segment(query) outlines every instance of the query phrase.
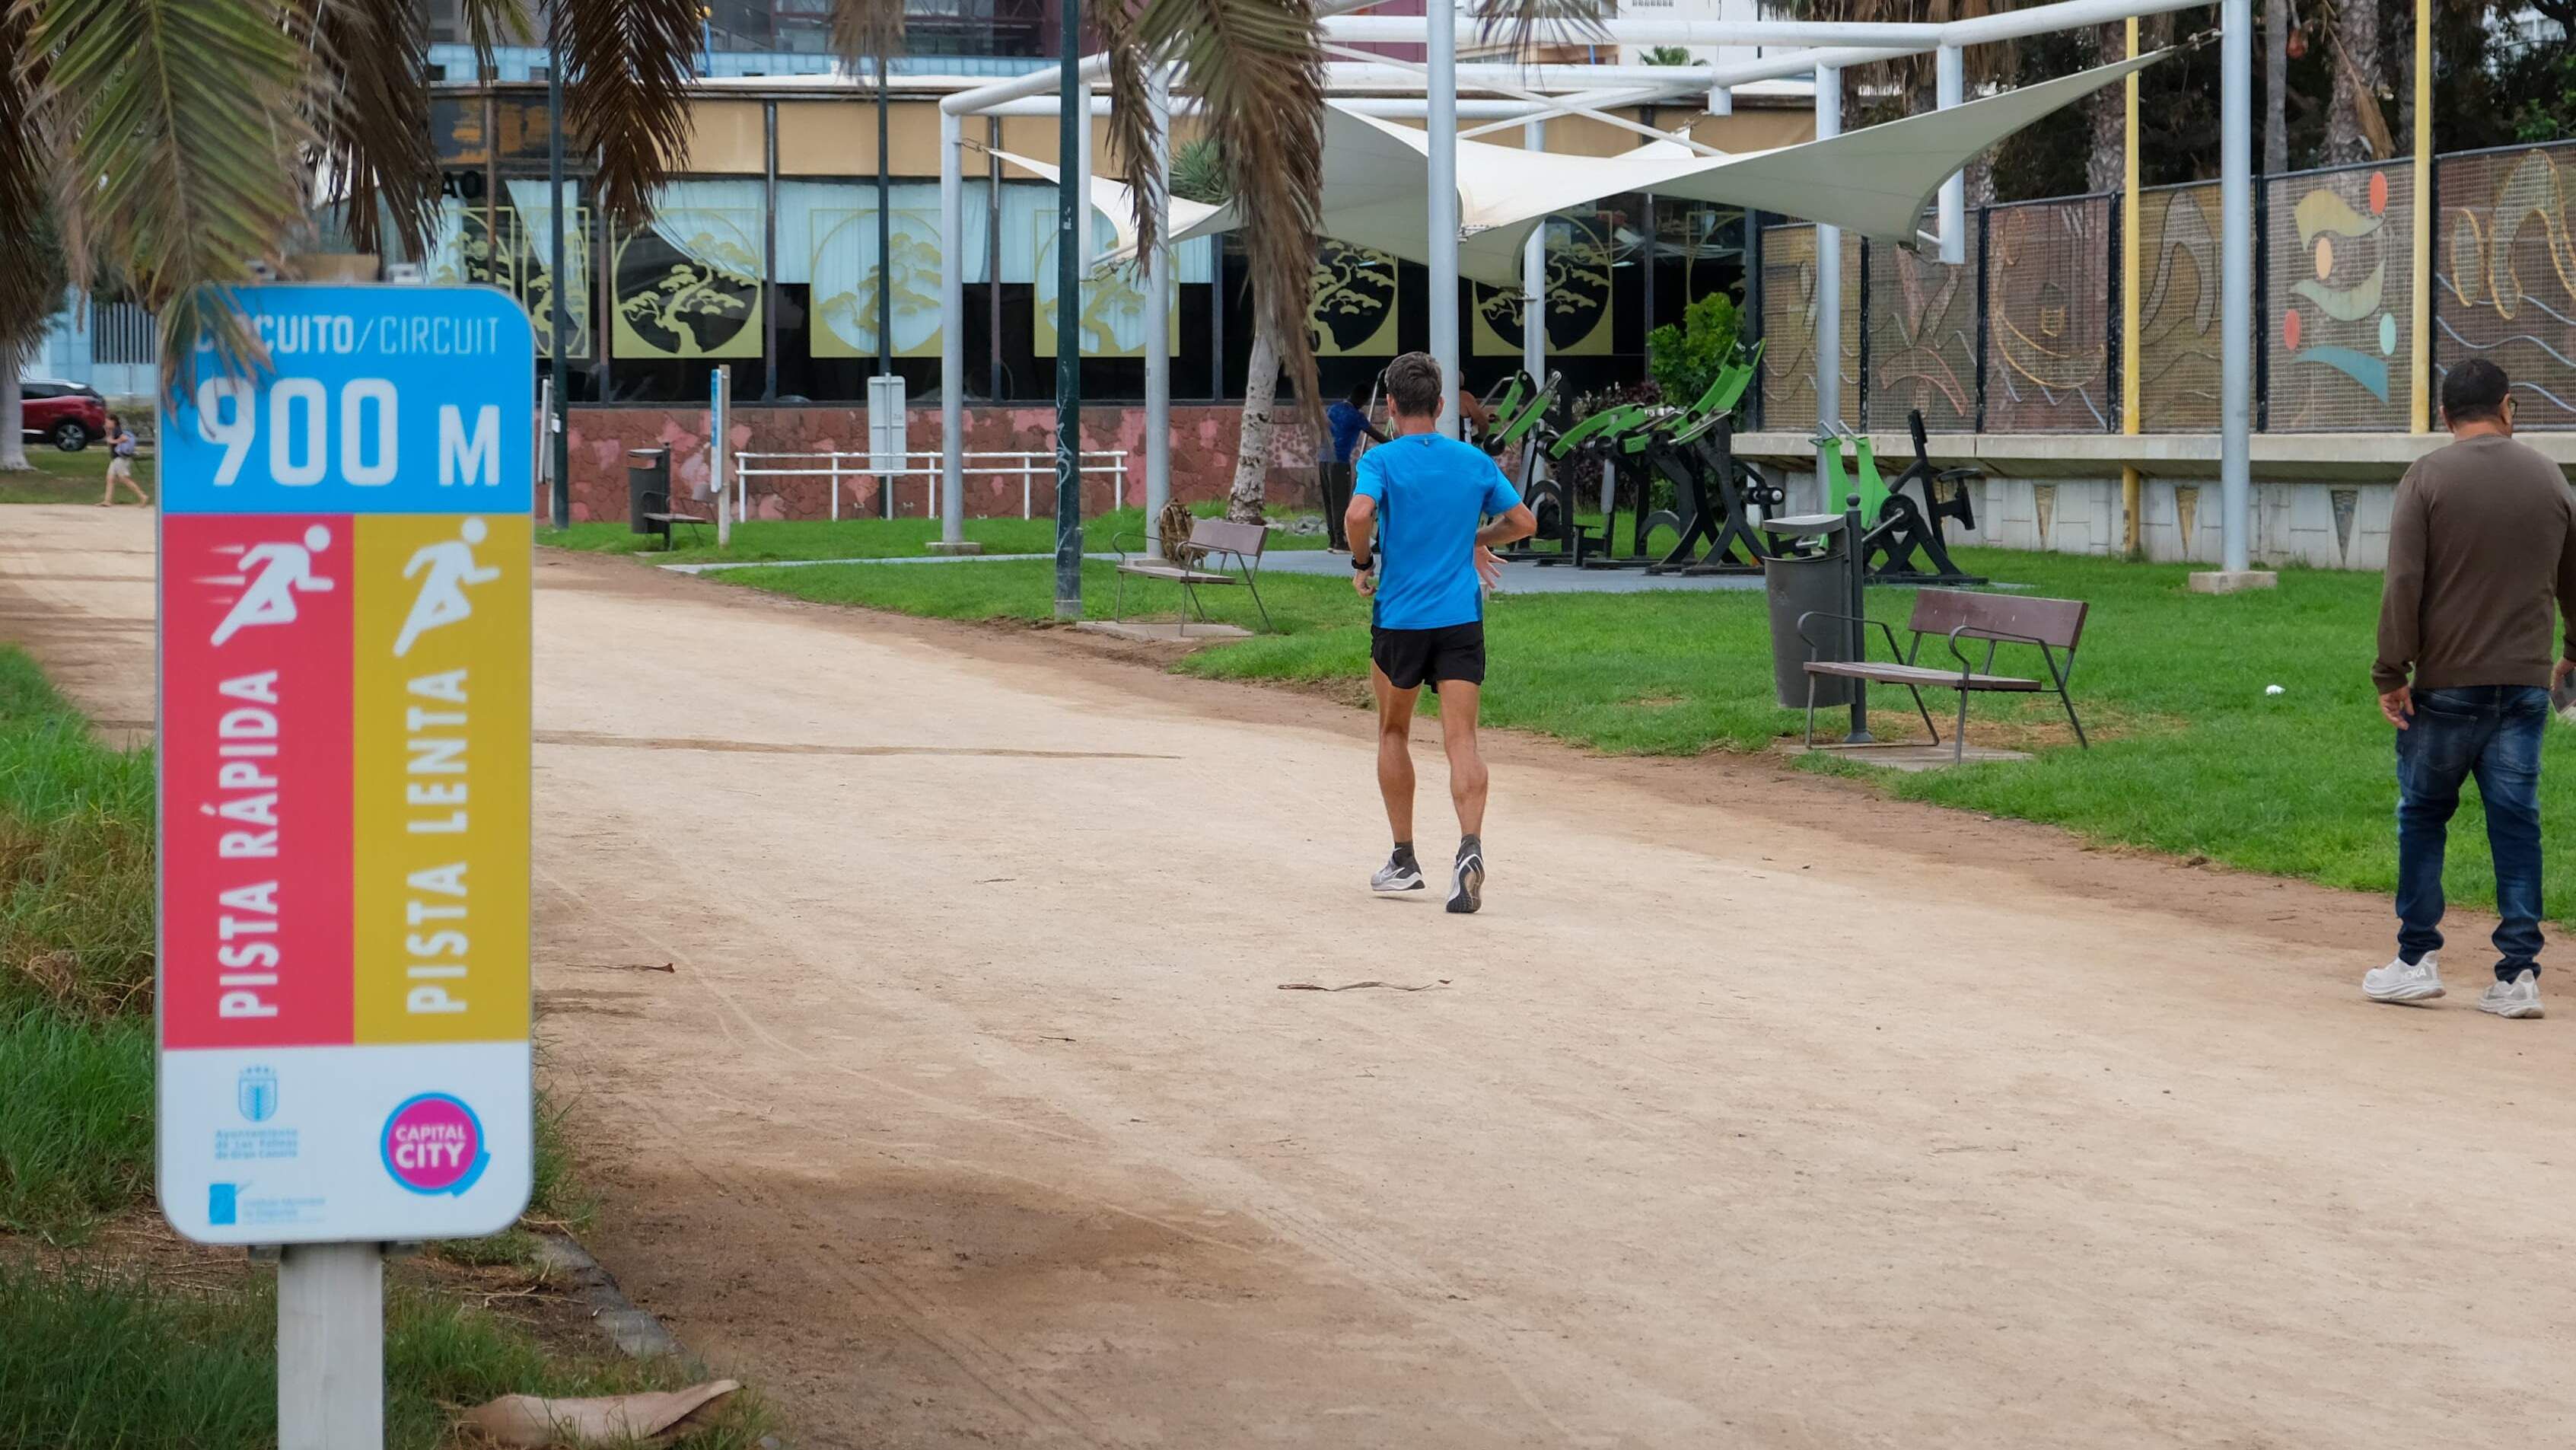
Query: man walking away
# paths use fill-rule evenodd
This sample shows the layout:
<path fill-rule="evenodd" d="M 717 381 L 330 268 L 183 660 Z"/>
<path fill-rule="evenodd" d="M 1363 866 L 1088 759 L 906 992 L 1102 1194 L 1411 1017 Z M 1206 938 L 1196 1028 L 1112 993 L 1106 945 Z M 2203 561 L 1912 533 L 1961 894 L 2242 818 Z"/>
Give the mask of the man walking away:
<path fill-rule="evenodd" d="M 1353 453 L 1362 435 L 1377 443 L 1387 442 L 1386 435 L 1371 425 L 1365 411 L 1372 385 L 1365 383 L 1353 386 L 1346 398 L 1333 404 L 1326 414 L 1333 458 L 1319 470 L 1329 549 L 1345 551 L 1348 547 L 1344 517 L 1352 497 Z"/>
<path fill-rule="evenodd" d="M 1362 455 L 1346 523 L 1358 593 L 1373 600 L 1372 682 L 1379 716 L 1378 780 L 1394 839 L 1394 852 L 1370 883 L 1381 894 L 1421 890 L 1425 884 L 1413 849 L 1413 775 L 1408 735 L 1420 688 L 1427 680 L 1438 691 L 1453 803 L 1462 830 L 1446 909 L 1457 914 L 1479 910 L 1485 871 L 1480 835 L 1489 779 L 1475 740 L 1485 657 L 1482 584 L 1500 566 L 1490 550 L 1534 533 L 1536 520 L 1488 454 L 1437 432 L 1443 400 L 1442 371 L 1431 355 L 1415 351 L 1395 359 L 1384 375 L 1396 437 Z"/>
<path fill-rule="evenodd" d="M 2549 690 L 2576 670 L 2576 503 L 2556 466 L 2511 438 L 2514 407 L 2506 375 L 2490 361 L 2472 358 L 2449 371 L 2440 400 L 2454 442 L 2416 462 L 2400 482 L 2395 501 L 2373 679 L 2382 711 L 2396 728 L 2399 952 L 2395 960 L 2364 975 L 2364 992 L 2375 1001 L 2414 1002 L 2443 996 L 2438 964 L 2446 834 L 2464 780 L 2474 775 L 2485 810 L 2501 920 L 2493 938 L 2500 960 L 2478 1008 L 2506 1018 L 2540 1018 L 2536 955 L 2541 948 L 2542 866 L 2537 790 L 2542 737 L 2550 709 Z M 2553 612 L 2569 620 L 2565 646 L 2552 650 Z"/>

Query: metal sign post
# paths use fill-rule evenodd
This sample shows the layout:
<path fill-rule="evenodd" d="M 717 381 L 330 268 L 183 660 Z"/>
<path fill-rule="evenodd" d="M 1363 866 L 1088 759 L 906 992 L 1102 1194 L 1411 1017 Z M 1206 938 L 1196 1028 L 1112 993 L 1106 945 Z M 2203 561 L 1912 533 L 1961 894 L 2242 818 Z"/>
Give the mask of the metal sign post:
<path fill-rule="evenodd" d="M 731 518 L 741 513 L 744 500 L 736 500 L 733 510 L 728 511 L 728 486 L 734 483 L 734 471 L 729 465 L 730 366 L 720 364 L 711 371 L 709 463 L 709 489 L 716 520 L 719 548 L 730 545 Z"/>
<path fill-rule="evenodd" d="M 159 563 L 157 1190 L 164 1216 L 181 1235 L 206 1244 L 282 1245 L 279 1297 L 281 1450 L 367 1450 L 382 1438 L 382 1244 L 505 1230 L 527 1203 L 533 1161 L 529 1034 L 529 705 L 533 482 L 534 336 L 509 296 L 487 288 L 259 285 L 232 293 L 269 354 L 259 375 L 229 375 L 207 354 L 164 417 Z"/>

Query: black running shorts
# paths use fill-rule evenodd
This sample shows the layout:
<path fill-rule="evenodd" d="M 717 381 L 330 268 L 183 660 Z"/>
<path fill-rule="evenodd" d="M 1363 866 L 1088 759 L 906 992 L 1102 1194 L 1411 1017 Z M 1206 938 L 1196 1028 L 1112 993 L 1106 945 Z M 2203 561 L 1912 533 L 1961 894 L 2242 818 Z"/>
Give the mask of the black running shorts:
<path fill-rule="evenodd" d="M 1485 671 L 1485 644 L 1481 622 L 1427 629 L 1373 629 L 1372 660 L 1397 689 L 1405 689 L 1452 680 L 1481 685 Z"/>

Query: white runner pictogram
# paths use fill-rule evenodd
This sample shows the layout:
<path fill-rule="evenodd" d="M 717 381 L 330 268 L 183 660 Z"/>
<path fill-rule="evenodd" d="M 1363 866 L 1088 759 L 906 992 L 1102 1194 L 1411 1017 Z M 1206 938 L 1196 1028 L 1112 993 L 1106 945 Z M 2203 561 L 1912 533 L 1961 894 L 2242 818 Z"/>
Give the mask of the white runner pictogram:
<path fill-rule="evenodd" d="M 333 590 L 334 580 L 313 574 L 313 555 L 328 547 L 331 537 L 328 528 L 317 523 L 306 530 L 302 543 L 264 541 L 241 552 L 242 575 L 209 582 L 243 582 L 244 588 L 212 635 L 211 644 L 221 646 L 242 627 L 292 623 L 298 616 L 295 593 Z"/>
<path fill-rule="evenodd" d="M 423 632 L 470 618 L 473 609 L 463 587 L 501 578 L 501 568 L 477 565 L 472 548 L 485 540 L 488 530 L 483 519 L 469 516 L 461 525 L 459 540 L 424 545 L 413 554 L 403 571 L 406 580 L 427 571 L 395 644 L 393 653 L 403 657 Z"/>

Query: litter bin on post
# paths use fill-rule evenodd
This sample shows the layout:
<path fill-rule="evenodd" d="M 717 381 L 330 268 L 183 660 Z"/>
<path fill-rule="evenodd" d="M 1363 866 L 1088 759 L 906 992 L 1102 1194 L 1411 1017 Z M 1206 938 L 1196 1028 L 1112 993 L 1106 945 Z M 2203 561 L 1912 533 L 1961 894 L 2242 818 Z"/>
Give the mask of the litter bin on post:
<path fill-rule="evenodd" d="M 1765 533 L 1801 539 L 1795 553 L 1767 558 L 1765 564 L 1776 695 L 1781 707 L 1804 710 L 1808 703 L 1808 677 L 1802 666 L 1810 660 L 1850 660 L 1850 627 L 1840 621 L 1812 620 L 1806 632 L 1815 642 L 1802 638 L 1797 624 L 1802 615 L 1818 611 L 1842 616 L 1851 612 L 1846 516 L 1836 514 L 1772 517 L 1761 525 Z M 1818 707 L 1849 705 L 1856 682 L 1842 676 L 1817 676 L 1813 701 Z"/>
<path fill-rule="evenodd" d="M 627 475 L 630 512 L 630 531 L 638 536 L 661 532 L 660 527 L 647 520 L 648 513 L 671 513 L 669 493 L 669 451 L 667 447 L 629 449 Z"/>

